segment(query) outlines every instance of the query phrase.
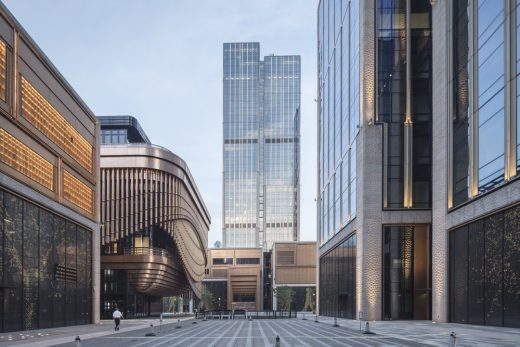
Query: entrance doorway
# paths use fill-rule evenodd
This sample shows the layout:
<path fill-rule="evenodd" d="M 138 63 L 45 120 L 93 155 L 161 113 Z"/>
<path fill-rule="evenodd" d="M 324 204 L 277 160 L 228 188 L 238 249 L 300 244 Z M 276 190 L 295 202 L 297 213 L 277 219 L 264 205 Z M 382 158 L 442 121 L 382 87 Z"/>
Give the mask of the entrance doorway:
<path fill-rule="evenodd" d="M 429 225 L 405 225 L 403 226 L 384 226 L 383 245 L 383 318 L 387 320 L 431 320 L 431 238 Z"/>

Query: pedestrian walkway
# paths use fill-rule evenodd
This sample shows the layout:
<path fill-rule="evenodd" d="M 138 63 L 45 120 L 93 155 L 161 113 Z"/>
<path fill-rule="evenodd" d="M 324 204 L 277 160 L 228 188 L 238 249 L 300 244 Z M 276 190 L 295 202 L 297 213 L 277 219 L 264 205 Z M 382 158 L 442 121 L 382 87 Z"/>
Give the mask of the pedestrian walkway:
<path fill-rule="evenodd" d="M 79 334 L 82 340 L 82 347 L 94 347 L 115 346 L 126 347 L 207 346 L 211 347 L 230 346 L 274 346 L 278 335 L 281 346 L 345 346 L 366 347 L 379 346 L 383 347 L 398 346 L 416 347 L 420 346 L 445 347 L 450 343 L 450 334 L 454 331 L 459 347 L 479 347 L 518 346 L 520 339 L 520 329 L 429 322 L 423 321 L 386 321 L 368 322 L 373 335 L 363 334 L 366 322 L 361 322 L 361 332 L 359 321 L 337 319 L 338 327 L 334 327 L 334 320 L 329 317 L 318 317 L 318 324 L 313 316 L 307 315 L 305 321 L 300 314 L 298 319 L 254 320 L 237 319 L 233 320 L 196 320 L 192 318 L 184 318 L 178 326 L 175 319 L 168 321 L 160 327 L 157 320 L 123 320 L 121 331 L 114 333 L 112 321 L 103 321 L 102 324 L 61 328 L 34 332 L 35 334 L 48 332 L 48 336 L 29 338 L 23 340 L 0 343 L 0 347 L 5 346 L 54 346 L 75 347 L 74 337 Z M 150 324 L 154 324 L 153 330 L 156 336 L 145 336 L 152 331 Z"/>
<path fill-rule="evenodd" d="M 7 346 L 15 346 L 40 347 L 53 346 L 70 342 L 74 342 L 76 337 L 79 336 L 82 342 L 87 340 L 111 335 L 116 333 L 114 330 L 114 324 L 113 320 L 102 320 L 97 324 L 81 325 L 47 329 L 34 330 L 0 334 L 0 347 Z M 156 319 L 122 319 L 119 333 L 123 333 L 150 328 L 150 323 L 157 327 L 161 324 L 158 318 Z M 194 319 L 192 317 L 172 318 L 164 319 L 162 324 L 165 326 L 176 323 L 179 318 L 181 321 Z"/>

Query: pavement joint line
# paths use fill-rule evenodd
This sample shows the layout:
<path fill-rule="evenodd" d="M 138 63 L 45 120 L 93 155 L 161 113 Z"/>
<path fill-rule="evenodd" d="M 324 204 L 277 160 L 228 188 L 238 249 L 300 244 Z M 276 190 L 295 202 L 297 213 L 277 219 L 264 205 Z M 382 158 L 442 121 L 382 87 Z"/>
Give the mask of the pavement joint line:
<path fill-rule="evenodd" d="M 190 333 L 197 329 L 192 325 L 185 330 L 181 332 L 179 332 L 173 331 L 175 332 L 166 335 L 163 337 L 170 339 L 175 339 L 182 338 L 181 342 L 182 341 L 184 341 L 190 338 Z M 212 328 L 211 326 L 207 326 L 200 330 L 196 333 L 198 335 L 211 329 Z M 160 345 L 164 343 L 164 341 L 162 341 L 157 344 L 154 344 L 153 347 L 159 346 Z"/>
<path fill-rule="evenodd" d="M 236 324 L 231 324 L 227 329 L 223 331 L 219 337 L 215 337 L 214 341 L 206 347 L 210 347 L 215 345 L 218 341 L 219 339 L 223 338 L 226 333 L 236 326 Z"/>
<path fill-rule="evenodd" d="M 317 330 L 320 329 L 326 328 L 322 326 L 318 327 L 314 326 L 316 325 L 308 324 L 304 324 L 307 325 L 307 329 L 308 329 L 321 336 L 326 339 L 331 338 L 330 336 L 324 335 L 320 332 L 323 330 Z M 368 345 L 361 342 L 358 342 L 362 345 L 369 347 L 373 346 L 372 345 Z M 351 337 L 349 336 L 343 335 L 342 338 L 351 339 Z M 321 343 L 321 341 L 318 341 L 316 337 L 310 337 L 312 338 L 319 343 Z M 333 331 L 333 333 L 337 333 L 337 331 Z"/>
<path fill-rule="evenodd" d="M 283 327 L 282 326 L 287 322 L 280 322 L 279 324 L 278 322 L 278 327 L 281 329 L 285 330 L 288 334 L 289 333 L 291 332 L 287 329 Z M 295 337 L 295 338 L 297 341 L 305 346 L 310 346 L 310 345 L 303 341 L 302 341 L 300 337 Z"/>
<path fill-rule="evenodd" d="M 328 336 L 326 337 L 319 337 L 317 338 L 331 339 L 344 340 L 355 339 L 378 340 L 383 340 L 389 338 L 388 336 L 376 336 L 372 337 L 358 336 L 349 337 L 343 336 Z M 155 336 L 153 337 L 146 337 L 105 337 L 108 339 L 145 339 L 149 340 L 160 339 L 164 339 L 168 337 Z M 225 336 L 218 339 L 234 339 L 232 338 L 241 339 L 247 339 L 247 336 L 239 336 L 235 337 L 231 336 Z M 193 337 L 193 339 L 215 339 L 215 336 L 201 336 L 199 337 Z M 292 335 L 288 337 L 301 338 L 308 338 L 313 336 L 311 335 Z M 259 338 L 263 337 L 259 335 L 257 336 L 252 336 L 252 338 Z M 274 339 L 277 336 L 268 336 Z M 170 339 L 173 337 L 169 337 Z"/>
<path fill-rule="evenodd" d="M 236 338 L 240 333 L 243 327 L 244 327 L 244 323 L 243 321 L 240 325 L 240 326 L 236 331 L 234 335 L 230 341 L 229 342 L 227 346 L 227 347 L 231 347 L 233 346 L 232 344 L 236 339 Z"/>
<path fill-rule="evenodd" d="M 247 336 L 246 347 L 252 347 L 252 334 L 253 322 L 251 321 L 250 320 L 248 325 L 247 332 Z"/>
<path fill-rule="evenodd" d="M 325 331 L 323 330 L 330 332 L 334 334 L 338 334 L 339 333 L 345 336 L 350 336 L 359 334 L 359 330 L 357 330 L 353 331 L 353 330 L 347 327 L 343 326 L 341 326 L 338 328 L 321 325 L 318 331 Z M 319 328 L 314 325 L 309 324 L 308 327 L 312 329 L 317 329 Z M 306 324 L 308 323 L 303 323 Z"/>
<path fill-rule="evenodd" d="M 269 345 L 269 342 L 262 327 L 262 323 L 261 325 L 259 321 L 257 321 L 258 325 L 261 335 L 262 338 L 264 342 L 264 345 Z"/>
<path fill-rule="evenodd" d="M 124 329 L 122 333 L 121 331 L 117 332 L 113 331 L 113 326 L 110 325 L 111 329 L 83 334 L 76 333 L 72 335 L 66 335 L 67 331 L 64 331 L 58 335 L 54 335 L 42 336 L 41 338 L 37 338 L 29 340 L 19 340 L 13 342 L 28 342 L 23 345 L 25 347 L 39 347 L 54 346 L 60 344 L 67 343 L 73 341 L 76 336 L 80 336 L 83 341 L 90 339 L 97 338 L 101 338 L 116 334 L 117 334 L 144 329 L 148 327 L 150 322 L 156 320 L 149 320 L 145 322 L 147 323 L 132 324 L 132 326 Z M 192 319 L 192 317 L 188 317 L 181 320 L 188 320 Z M 170 322 L 165 325 L 171 324 L 175 322 Z M 63 327 L 60 327 L 60 333 Z"/>

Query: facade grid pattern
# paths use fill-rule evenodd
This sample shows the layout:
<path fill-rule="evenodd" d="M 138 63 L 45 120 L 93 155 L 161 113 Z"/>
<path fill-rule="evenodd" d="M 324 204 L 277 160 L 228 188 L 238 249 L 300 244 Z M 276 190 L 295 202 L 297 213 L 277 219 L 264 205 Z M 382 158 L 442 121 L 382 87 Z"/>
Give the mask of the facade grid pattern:
<path fill-rule="evenodd" d="M 224 247 L 269 247 L 276 240 L 297 240 L 299 236 L 298 214 L 299 186 L 298 177 L 299 135 L 300 79 L 300 56 L 267 56 L 260 61 L 260 43 L 225 43 L 224 48 L 224 117 L 223 228 Z"/>

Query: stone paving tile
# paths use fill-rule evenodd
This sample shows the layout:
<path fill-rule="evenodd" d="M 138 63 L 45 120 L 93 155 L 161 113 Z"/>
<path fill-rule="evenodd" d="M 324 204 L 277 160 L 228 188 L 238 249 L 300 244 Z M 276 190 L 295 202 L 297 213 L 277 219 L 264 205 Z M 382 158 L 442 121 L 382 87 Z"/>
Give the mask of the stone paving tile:
<path fill-rule="evenodd" d="M 177 329 L 172 326 L 168 327 L 155 337 L 145 337 L 144 335 L 149 329 L 116 334 L 83 341 L 83 347 L 91 346 L 100 347 L 106 346 L 125 347 L 130 346 L 134 347 L 193 346 L 222 347 L 241 346 L 249 347 L 273 346 L 277 335 L 281 340 L 281 346 L 321 346 L 330 347 L 339 346 L 366 347 L 379 346 L 383 347 L 396 346 L 429 346 L 425 344 L 394 337 L 387 338 L 381 335 L 363 335 L 359 331 L 344 327 L 337 328 L 323 323 L 317 323 L 293 319 L 283 320 L 258 320 L 210 321 L 204 322 L 200 321 L 196 324 L 182 323 L 182 328 Z M 59 345 L 74 347 L 74 343 Z"/>
<path fill-rule="evenodd" d="M 434 324 L 430 322 L 408 322 L 403 321 L 385 322 L 369 322 L 376 335 L 364 335 L 359 330 L 359 321 L 337 319 L 341 327 L 333 327 L 333 319 L 320 317 L 320 323 L 315 323 L 313 319 L 305 320 L 298 319 L 260 320 L 247 321 L 243 319 L 203 321 L 188 320 L 181 322 L 181 328 L 177 329 L 175 324 L 162 325 L 162 331 L 153 337 L 144 337 L 151 328 L 130 330 L 130 322 L 118 333 L 109 332 L 103 335 L 83 340 L 82 347 L 102 347 L 106 346 L 129 347 L 209 346 L 214 347 L 237 346 L 253 347 L 274 345 L 276 336 L 280 337 L 282 346 L 318 346 L 389 347 L 404 346 L 408 347 L 427 346 L 448 346 L 450 331 L 456 331 L 458 339 L 458 347 L 503 346 L 520 346 L 520 329 L 488 327 L 454 324 Z M 71 337 L 68 343 L 57 346 L 76 346 Z M 38 343 L 30 346 L 37 347 Z M 0 343 L 0 347 L 5 345 Z"/>

